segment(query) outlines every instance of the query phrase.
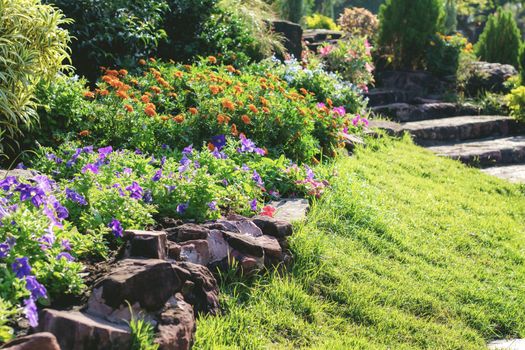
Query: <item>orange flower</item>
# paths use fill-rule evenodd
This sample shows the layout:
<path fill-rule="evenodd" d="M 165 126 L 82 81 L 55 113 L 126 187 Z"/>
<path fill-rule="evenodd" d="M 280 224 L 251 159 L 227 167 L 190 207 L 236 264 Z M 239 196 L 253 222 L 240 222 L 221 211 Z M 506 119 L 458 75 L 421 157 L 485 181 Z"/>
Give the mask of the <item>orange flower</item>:
<path fill-rule="evenodd" d="M 181 114 L 178 115 L 174 117 L 174 121 L 180 124 L 181 123 L 184 121 L 184 116 Z"/>
<path fill-rule="evenodd" d="M 129 98 L 128 94 L 124 91 L 120 90 L 119 89 L 116 93 L 117 96 L 122 99 L 127 99 Z"/>
<path fill-rule="evenodd" d="M 90 91 L 87 91 L 83 93 L 83 96 L 88 99 L 92 99 L 96 96 L 95 95 L 94 93 Z"/>
<path fill-rule="evenodd" d="M 149 96 L 145 95 L 141 96 L 141 101 L 145 103 L 150 103 L 150 99 Z"/>
<path fill-rule="evenodd" d="M 262 109 L 264 113 L 269 114 L 270 113 L 270 109 L 266 107 L 263 107 Z"/>
<path fill-rule="evenodd" d="M 161 118 L 160 116 L 161 120 L 165 121 L 169 120 L 169 117 L 165 115 L 161 116 Z"/>
<path fill-rule="evenodd" d="M 261 104 L 265 106 L 268 106 L 269 102 L 268 100 L 263 97 L 260 97 Z"/>
<path fill-rule="evenodd" d="M 178 71 L 174 73 L 174 77 L 177 78 L 182 78 L 184 74 L 182 71 Z"/>
<path fill-rule="evenodd" d="M 306 95 L 308 94 L 308 91 L 304 88 L 300 88 L 300 90 L 301 94 Z"/>
<path fill-rule="evenodd" d="M 227 71 L 230 71 L 228 72 L 233 73 L 237 70 L 231 65 L 229 65 L 225 67 Z"/>
<path fill-rule="evenodd" d="M 122 76 L 126 76 L 128 75 L 128 71 L 124 69 L 120 69 L 119 72 L 120 75 Z"/>
<path fill-rule="evenodd" d="M 241 118 L 244 123 L 248 125 L 248 123 L 249 125 L 251 121 L 250 119 L 247 115 L 243 115 Z"/>
<path fill-rule="evenodd" d="M 109 91 L 105 89 L 101 90 L 100 90 L 99 94 L 102 96 L 107 96 L 109 93 Z"/>
<path fill-rule="evenodd" d="M 243 91 L 242 87 L 239 85 L 237 85 L 232 88 L 234 89 L 236 94 L 241 94 Z"/>
<path fill-rule="evenodd" d="M 132 84 L 137 85 L 138 85 L 138 80 L 134 79 L 132 79 L 131 82 Z"/>
<path fill-rule="evenodd" d="M 253 113 L 257 114 L 259 112 L 256 106 L 252 104 L 249 104 L 248 107 Z"/>
<path fill-rule="evenodd" d="M 131 113 L 132 111 L 133 113 L 133 107 L 131 105 L 127 104 L 123 107 L 127 110 L 127 111 Z"/>
<path fill-rule="evenodd" d="M 148 63 L 143 59 L 141 59 L 137 62 L 141 65 L 145 65 Z"/>
<path fill-rule="evenodd" d="M 213 143 L 209 142 L 207 146 L 210 151 L 214 151 L 215 149 L 215 145 Z"/>
<path fill-rule="evenodd" d="M 177 93 L 171 92 L 167 94 L 169 95 L 167 96 L 173 97 L 171 98 L 176 98 L 178 96 Z"/>
<path fill-rule="evenodd" d="M 149 60 L 150 62 L 155 63 L 156 61 L 156 59 L 152 57 L 150 57 Z"/>
<path fill-rule="evenodd" d="M 225 115 L 221 114 L 220 113 L 217 117 L 217 122 L 220 124 L 222 124 L 226 122 L 227 118 Z"/>
<path fill-rule="evenodd" d="M 233 136 L 238 136 L 238 132 L 237 128 L 235 124 L 232 124 L 231 128 L 231 132 Z"/>
<path fill-rule="evenodd" d="M 107 70 L 106 73 L 107 75 L 115 77 L 118 77 L 119 73 L 117 70 Z"/>
<path fill-rule="evenodd" d="M 145 114 L 151 117 L 155 116 L 157 114 L 156 112 L 156 108 L 154 104 L 150 103 L 148 103 L 145 108 L 144 110 Z"/>
<path fill-rule="evenodd" d="M 196 115 L 198 112 L 197 108 L 193 107 L 191 107 L 190 109 L 189 107 L 189 111 L 192 115 Z"/>
<path fill-rule="evenodd" d="M 160 94 L 162 90 L 158 87 L 156 86 L 152 86 L 150 89 L 155 92 L 155 93 Z"/>
<path fill-rule="evenodd" d="M 80 131 L 78 134 L 79 136 L 84 137 L 88 136 L 90 133 L 90 131 L 88 130 L 82 130 L 84 131 Z"/>
<path fill-rule="evenodd" d="M 216 64 L 217 62 L 217 61 L 216 57 L 212 56 L 210 56 L 207 58 L 209 63 L 212 64 Z"/>
<path fill-rule="evenodd" d="M 211 87 L 210 85 L 210 90 L 213 95 L 215 95 L 219 93 L 221 89 L 220 88 L 219 86 L 213 85 Z"/>
<path fill-rule="evenodd" d="M 328 97 L 326 101 L 327 103 L 330 107 L 333 107 L 333 101 L 329 98 Z"/>
<path fill-rule="evenodd" d="M 254 97 L 252 95 L 248 95 L 248 99 L 251 101 L 254 101 Z"/>
<path fill-rule="evenodd" d="M 226 110 L 234 111 L 235 109 L 235 104 L 231 101 L 228 99 L 223 99 L 221 103 L 222 103 L 223 108 L 228 109 Z"/>

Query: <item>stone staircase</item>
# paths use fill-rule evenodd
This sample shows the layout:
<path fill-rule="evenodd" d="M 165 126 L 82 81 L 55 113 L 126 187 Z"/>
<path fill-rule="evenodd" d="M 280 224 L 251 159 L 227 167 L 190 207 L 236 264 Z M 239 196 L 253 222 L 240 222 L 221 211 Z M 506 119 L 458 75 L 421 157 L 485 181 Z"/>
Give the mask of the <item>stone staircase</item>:
<path fill-rule="evenodd" d="M 495 115 L 481 115 L 475 105 L 444 102 L 437 99 L 429 99 L 414 97 L 414 93 L 395 89 L 375 89 L 368 92 L 369 103 L 374 113 L 390 120 L 373 120 L 371 125 L 385 130 L 390 134 L 398 136 L 406 132 L 411 134 L 416 143 L 429 149 L 438 155 L 456 159 L 468 165 L 479 167 L 486 173 L 515 182 L 525 183 L 525 125 L 518 123 L 510 117 Z"/>

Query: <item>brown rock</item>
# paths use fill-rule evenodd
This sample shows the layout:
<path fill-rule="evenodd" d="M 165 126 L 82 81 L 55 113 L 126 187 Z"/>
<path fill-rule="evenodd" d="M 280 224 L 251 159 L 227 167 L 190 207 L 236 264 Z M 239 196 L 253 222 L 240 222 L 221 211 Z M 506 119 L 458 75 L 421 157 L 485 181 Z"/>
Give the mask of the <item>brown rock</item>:
<path fill-rule="evenodd" d="M 250 255 L 257 257 L 264 257 L 264 251 L 261 245 L 258 243 L 256 238 L 251 236 L 238 233 L 228 232 L 223 232 L 224 237 L 230 246 L 235 249 L 242 253 Z"/>
<path fill-rule="evenodd" d="M 168 241 L 167 244 L 167 257 L 170 259 L 178 260 L 180 259 L 181 247 L 180 245 L 174 242 L 170 241 Z"/>
<path fill-rule="evenodd" d="M 196 329 L 194 313 L 192 306 L 185 301 L 181 294 L 177 294 L 168 301 L 165 306 L 160 315 L 160 324 L 158 327 L 158 334 L 155 341 L 159 346 L 159 350 L 189 350 L 193 344 L 193 340 Z"/>
<path fill-rule="evenodd" d="M 128 240 L 124 255 L 125 258 L 134 257 L 157 259 L 166 259 L 166 248 L 167 234 L 163 231 L 152 231 L 126 230 L 123 237 Z"/>
<path fill-rule="evenodd" d="M 197 240 L 206 239 L 209 233 L 209 229 L 203 226 L 194 224 L 186 224 L 167 230 L 170 234 L 169 239 L 178 242 L 182 242 L 192 240 Z"/>
<path fill-rule="evenodd" d="M 209 313 L 215 315 L 219 312 L 219 303 L 218 298 L 219 290 L 217 282 L 210 270 L 206 266 L 185 262 L 181 262 L 176 264 L 191 274 L 189 280 L 194 283 L 193 290 L 188 292 L 185 296 L 186 301 L 193 305 L 196 313 L 201 312 Z"/>
<path fill-rule="evenodd" d="M 263 235 L 263 233 L 261 229 L 251 221 L 249 220 L 243 220 L 235 222 L 235 223 L 240 233 L 243 234 L 249 235 L 255 237 L 259 237 Z"/>
<path fill-rule="evenodd" d="M 218 230 L 212 229 L 209 234 L 207 238 L 210 257 L 210 263 L 214 263 L 219 262 L 227 258 L 230 252 L 231 248 L 225 240 L 222 232 Z"/>
<path fill-rule="evenodd" d="M 95 284 L 95 288 L 102 288 L 102 298 L 108 306 L 116 309 L 128 302 L 131 304 L 138 302 L 141 307 L 149 311 L 154 311 L 160 309 L 170 297 L 182 288 L 182 282 L 177 271 L 173 268 L 171 263 L 165 261 L 154 259 L 127 259 L 118 263 L 107 276 L 104 277 Z"/>
<path fill-rule="evenodd" d="M 56 338 L 52 333 L 42 332 L 18 338 L 4 345 L 1 349 L 12 350 L 61 350 Z"/>
<path fill-rule="evenodd" d="M 210 254 L 207 240 L 190 240 L 181 243 L 180 259 L 183 261 L 187 261 L 193 263 L 203 265 L 207 265 L 210 261 Z"/>
<path fill-rule="evenodd" d="M 257 272 L 264 268 L 264 258 L 258 258 L 253 256 L 245 255 L 239 252 L 234 250 L 232 253 L 232 257 L 236 259 L 240 265 L 241 273 L 246 275 L 250 275 Z"/>
<path fill-rule="evenodd" d="M 220 220 L 211 223 L 207 223 L 206 226 L 207 227 L 211 230 L 218 230 L 234 232 L 239 233 L 239 230 L 236 225 L 234 221 Z"/>
<path fill-rule="evenodd" d="M 122 349 L 128 349 L 130 345 L 130 332 L 128 326 L 112 324 L 96 317 L 84 314 L 77 311 L 61 311 L 49 309 L 44 309 L 40 321 L 39 329 L 54 334 L 62 350 L 99 350 Z"/>
<path fill-rule="evenodd" d="M 262 231 L 264 235 L 268 235 L 280 238 L 286 237 L 291 235 L 293 228 L 291 224 L 285 221 L 280 220 L 265 216 L 256 216 L 252 219 L 254 224 L 258 226 Z"/>

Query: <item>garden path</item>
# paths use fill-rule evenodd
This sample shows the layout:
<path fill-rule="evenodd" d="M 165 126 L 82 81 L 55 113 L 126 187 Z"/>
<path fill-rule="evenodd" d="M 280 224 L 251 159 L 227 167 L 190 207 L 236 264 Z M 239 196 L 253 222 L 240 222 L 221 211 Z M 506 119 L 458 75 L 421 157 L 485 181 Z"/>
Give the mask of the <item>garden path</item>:
<path fill-rule="evenodd" d="M 401 90 L 389 89 L 374 89 L 369 94 L 369 103 L 375 113 L 387 117 L 392 121 L 372 121 L 371 125 L 385 130 L 391 134 L 401 135 L 405 132 L 410 133 L 416 143 L 427 148 L 440 156 L 446 156 L 469 165 L 480 167 L 483 172 L 514 182 L 525 183 L 525 125 L 519 123 L 507 116 L 491 115 L 479 115 L 479 110 L 476 106 L 469 104 L 459 104 L 421 98 L 411 99 L 409 95 Z"/>

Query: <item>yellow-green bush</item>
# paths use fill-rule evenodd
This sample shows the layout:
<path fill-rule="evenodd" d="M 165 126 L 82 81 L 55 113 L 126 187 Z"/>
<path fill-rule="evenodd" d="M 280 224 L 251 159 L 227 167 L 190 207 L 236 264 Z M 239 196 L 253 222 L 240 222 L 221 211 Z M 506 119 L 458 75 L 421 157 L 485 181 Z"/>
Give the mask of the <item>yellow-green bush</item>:
<path fill-rule="evenodd" d="M 54 77 L 58 71 L 64 67 L 63 62 L 69 58 L 68 45 L 70 38 L 68 32 L 59 27 L 67 22 L 62 13 L 51 6 L 43 5 L 40 0 L 0 0 L 0 130 L 5 132 L 4 137 L 11 138 L 21 134 L 21 129 L 31 126 L 38 118 L 35 112 L 34 87 L 40 80 Z"/>
<path fill-rule="evenodd" d="M 521 86 L 517 88 L 512 90 L 511 90 L 510 94 L 506 95 L 507 104 L 511 112 L 511 115 L 518 120 L 525 121 L 525 86 Z"/>
<path fill-rule="evenodd" d="M 339 28 L 332 18 L 323 15 L 318 13 L 316 13 L 310 16 L 306 16 L 304 20 L 305 24 L 308 29 L 322 29 L 335 30 L 339 30 Z"/>
<path fill-rule="evenodd" d="M 352 35 L 365 36 L 372 38 L 377 32 L 379 24 L 377 17 L 371 12 L 364 8 L 354 7 L 352 8 L 345 8 L 338 20 L 339 26 L 347 33 Z"/>

